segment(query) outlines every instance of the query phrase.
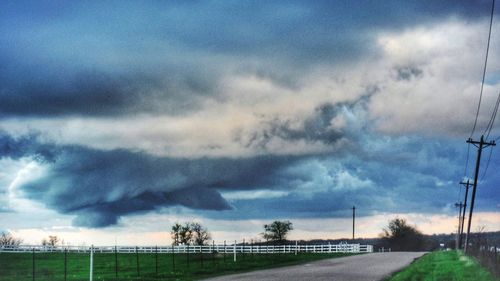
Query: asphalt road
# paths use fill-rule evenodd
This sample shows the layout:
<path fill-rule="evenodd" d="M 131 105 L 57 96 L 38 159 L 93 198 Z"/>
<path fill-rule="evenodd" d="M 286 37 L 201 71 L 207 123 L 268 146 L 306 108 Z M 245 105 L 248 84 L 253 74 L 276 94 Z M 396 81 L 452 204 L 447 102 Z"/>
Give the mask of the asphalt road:
<path fill-rule="evenodd" d="M 425 254 L 424 252 L 392 252 L 388 253 L 375 253 L 323 260 L 299 265 L 250 272 L 241 274 L 229 275 L 208 279 L 206 281 L 252 281 L 257 280 L 262 281 L 271 280 L 275 281 L 294 280 L 301 281 L 326 280 L 331 281 L 335 280 L 344 281 L 378 281 L 403 268 L 410 264 L 413 260 Z"/>

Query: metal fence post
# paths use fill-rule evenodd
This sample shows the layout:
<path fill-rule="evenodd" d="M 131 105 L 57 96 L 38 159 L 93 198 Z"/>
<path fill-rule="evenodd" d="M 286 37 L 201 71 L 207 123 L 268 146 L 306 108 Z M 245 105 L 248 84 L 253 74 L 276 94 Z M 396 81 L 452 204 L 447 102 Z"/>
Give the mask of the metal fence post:
<path fill-rule="evenodd" d="M 65 248 L 64 251 L 64 281 L 68 280 L 67 279 L 67 248 Z"/>
<path fill-rule="evenodd" d="M 174 249 L 174 245 L 170 246 L 172 247 L 172 271 L 175 272 L 175 256 Z"/>
<path fill-rule="evenodd" d="M 253 256 L 253 239 L 251 239 L 250 244 L 250 257 L 252 260 Z"/>
<path fill-rule="evenodd" d="M 32 280 L 35 281 L 35 248 L 33 248 L 32 251 Z"/>
<path fill-rule="evenodd" d="M 136 265 L 137 275 L 139 278 L 140 274 L 140 270 L 139 257 L 138 248 L 136 245 Z"/>
<path fill-rule="evenodd" d="M 200 263 L 202 269 L 203 267 L 203 245 L 200 245 Z"/>
<path fill-rule="evenodd" d="M 225 265 L 226 263 L 226 240 L 224 240 L 224 244 L 223 255 L 223 259 Z"/>
<path fill-rule="evenodd" d="M 118 258 L 117 247 L 115 244 L 115 252 L 114 250 L 115 258 L 115 278 L 118 278 Z"/>
<path fill-rule="evenodd" d="M 158 274 L 158 247 L 156 244 L 155 249 L 155 270 L 157 276 Z"/>
<path fill-rule="evenodd" d="M 242 260 L 246 259 L 245 258 L 245 239 L 243 239 L 243 244 L 241 248 L 242 252 L 241 250 L 242 257 Z"/>
<path fill-rule="evenodd" d="M 215 243 L 213 239 L 212 244 L 212 264 L 215 268 Z"/>
<path fill-rule="evenodd" d="M 186 253 L 187 261 L 187 268 L 189 268 L 189 264 L 190 266 L 189 261 L 189 244 L 187 244 L 187 249 Z"/>

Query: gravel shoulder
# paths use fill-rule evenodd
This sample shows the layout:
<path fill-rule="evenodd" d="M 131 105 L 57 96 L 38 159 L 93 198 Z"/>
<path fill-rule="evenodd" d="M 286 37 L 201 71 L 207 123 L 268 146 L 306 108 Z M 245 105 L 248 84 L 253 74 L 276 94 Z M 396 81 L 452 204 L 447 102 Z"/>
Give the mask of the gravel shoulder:
<path fill-rule="evenodd" d="M 221 276 L 214 278 L 206 279 L 206 281 L 247 281 L 256 280 L 265 281 L 269 280 L 278 281 L 293 280 L 302 281 L 321 280 L 362 281 L 378 281 L 390 276 L 393 272 L 398 271 L 407 266 L 417 258 L 421 257 L 426 252 L 392 252 L 388 253 L 373 253 L 339 258 L 329 259 L 298 265 L 257 271 L 239 274 Z"/>

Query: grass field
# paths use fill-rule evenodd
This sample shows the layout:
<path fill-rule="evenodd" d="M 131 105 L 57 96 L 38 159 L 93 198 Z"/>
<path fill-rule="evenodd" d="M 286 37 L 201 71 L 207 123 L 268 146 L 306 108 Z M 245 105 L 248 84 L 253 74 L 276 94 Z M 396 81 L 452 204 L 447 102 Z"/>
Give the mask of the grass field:
<path fill-rule="evenodd" d="M 118 276 L 116 278 L 116 271 L 115 254 L 103 254 L 95 253 L 94 258 L 94 280 L 195 280 L 207 277 L 294 264 L 328 258 L 345 256 L 350 254 L 333 253 L 329 254 L 312 253 L 286 254 L 252 254 L 238 255 L 237 262 L 233 262 L 232 255 L 192 254 L 188 255 L 184 254 L 137 254 L 117 254 Z M 66 259 L 66 280 L 65 277 L 65 260 L 64 253 L 35 253 L 35 281 L 89 280 L 89 254 L 73 253 L 68 253 Z M 0 253 L 0 281 L 26 281 L 33 280 L 33 259 L 31 253 Z"/>
<path fill-rule="evenodd" d="M 442 251 L 430 253 L 424 256 L 405 269 L 386 280 L 389 281 L 411 281 L 415 280 L 424 281 L 480 281 L 492 281 L 496 280 L 491 273 L 479 265 L 477 261 L 472 258 L 466 257 L 461 253 L 454 251 Z"/>

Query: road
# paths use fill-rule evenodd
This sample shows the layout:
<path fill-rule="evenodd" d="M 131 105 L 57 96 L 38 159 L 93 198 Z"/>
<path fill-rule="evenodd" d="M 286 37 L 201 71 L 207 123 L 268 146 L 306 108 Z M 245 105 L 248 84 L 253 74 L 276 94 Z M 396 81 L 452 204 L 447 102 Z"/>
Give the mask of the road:
<path fill-rule="evenodd" d="M 391 252 L 389 253 L 374 253 L 338 258 L 322 260 L 299 265 L 256 271 L 240 274 L 229 275 L 208 279 L 206 281 L 252 281 L 257 280 L 262 281 L 271 280 L 275 281 L 288 280 L 305 281 L 322 280 L 335 281 L 333 280 L 346 281 L 378 281 L 403 268 L 410 264 L 413 260 L 425 254 L 424 252 Z"/>

